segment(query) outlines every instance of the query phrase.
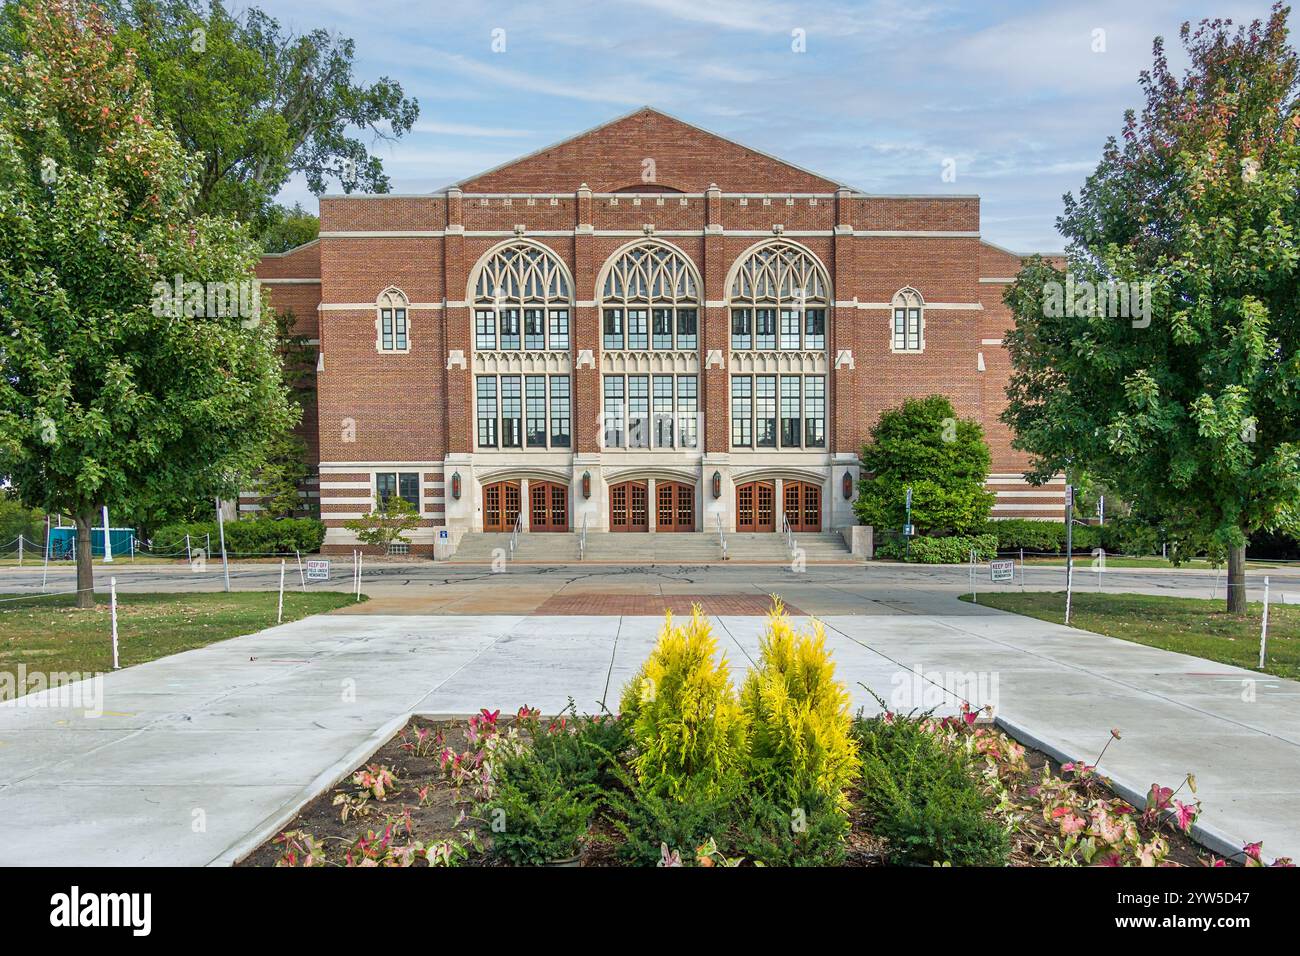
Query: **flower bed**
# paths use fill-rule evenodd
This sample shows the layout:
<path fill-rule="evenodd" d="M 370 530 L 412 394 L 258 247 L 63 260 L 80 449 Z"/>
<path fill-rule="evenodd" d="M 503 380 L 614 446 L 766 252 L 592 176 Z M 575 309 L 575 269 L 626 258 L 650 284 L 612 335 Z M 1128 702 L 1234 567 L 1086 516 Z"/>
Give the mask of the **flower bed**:
<path fill-rule="evenodd" d="M 1174 789 L 1154 785 L 1141 812 L 1113 795 L 1094 764 L 1058 765 L 966 713 L 940 719 L 928 714 L 851 716 L 847 689 L 836 679 L 820 627 L 797 633 L 778 604 L 770 616 L 758 663 L 737 691 L 717 650 L 707 619 L 697 610 L 684 624 L 668 619 L 655 649 L 623 693 L 619 715 L 579 716 L 574 707 L 551 719 L 526 706 L 510 718 L 487 710 L 465 721 L 414 720 L 335 789 L 307 805 L 292 824 L 240 864 L 289 866 L 614 865 L 925 865 L 1264 865 L 1257 843 L 1230 861 L 1204 851 L 1186 836 L 1200 811 L 1193 777 Z"/>

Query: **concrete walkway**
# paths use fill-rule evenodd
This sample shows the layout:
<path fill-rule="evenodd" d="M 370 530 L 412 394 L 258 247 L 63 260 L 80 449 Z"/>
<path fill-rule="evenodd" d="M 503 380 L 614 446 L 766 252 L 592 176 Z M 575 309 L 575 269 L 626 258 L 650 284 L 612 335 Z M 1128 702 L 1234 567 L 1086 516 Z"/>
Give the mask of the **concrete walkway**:
<path fill-rule="evenodd" d="M 512 711 L 523 703 L 554 712 L 572 696 L 588 712 L 604 701 L 616 709 L 620 689 L 649 651 L 661 622 L 648 617 L 322 615 L 105 676 L 102 717 L 42 705 L 42 694 L 0 705 L 0 865 L 196 865 L 231 862 L 260 835 L 275 832 L 300 803 L 333 783 L 400 726 L 408 713 L 465 714 L 484 706 Z M 1153 781 L 1175 787 L 1189 771 L 1197 775 L 1208 835 L 1234 846 L 1263 839 L 1265 856 L 1300 854 L 1300 684 L 1070 629 L 910 590 L 879 597 L 861 614 L 826 617 L 829 644 L 858 704 L 876 709 L 866 684 L 902 711 L 935 703 L 934 681 L 959 678 L 966 697 L 997 702 L 999 717 L 1058 753 L 1092 761 L 1115 726 L 1124 736 L 1108 750 L 1102 768 L 1122 786 L 1143 794 Z M 714 623 L 737 680 L 756 654 L 762 619 L 724 616 Z"/>

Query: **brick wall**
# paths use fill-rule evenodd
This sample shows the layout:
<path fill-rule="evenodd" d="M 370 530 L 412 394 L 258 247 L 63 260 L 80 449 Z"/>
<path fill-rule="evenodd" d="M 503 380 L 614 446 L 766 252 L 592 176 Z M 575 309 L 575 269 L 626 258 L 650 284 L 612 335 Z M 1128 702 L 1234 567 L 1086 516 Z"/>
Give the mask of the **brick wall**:
<path fill-rule="evenodd" d="M 999 420 L 1009 366 L 998 340 L 1011 322 L 997 281 L 1019 270 L 1019 257 L 980 241 L 977 197 L 867 197 L 652 111 L 639 111 L 598 130 L 466 181 L 445 195 L 323 198 L 320 243 L 262 263 L 263 278 L 320 277 L 319 285 L 274 285 L 272 299 L 314 318 L 318 300 L 320 346 L 318 456 L 326 464 L 416 463 L 430 468 L 450 454 L 469 454 L 473 442 L 472 368 L 449 367 L 449 354 L 459 349 L 471 367 L 473 322 L 465 298 L 470 274 L 482 255 L 521 234 L 552 249 L 574 277 L 570 356 L 590 349 L 597 368 L 572 370 L 575 453 L 597 453 L 595 421 L 601 409 L 599 275 L 609 257 L 652 227 L 654 238 L 680 248 L 701 275 L 700 404 L 705 413 L 703 451 L 723 455 L 729 444 L 728 371 L 704 367 L 709 349 L 730 353 L 726 275 L 751 246 L 776 236 L 806 247 L 826 266 L 832 286 L 830 359 L 851 349 L 854 367 L 830 372 L 827 452 L 855 453 L 882 410 L 908 397 L 940 392 L 950 397 L 958 413 L 983 423 L 1002 491 L 1024 490 L 1014 482 L 1028 459 L 1011 447 L 1011 436 Z M 393 285 L 410 300 L 410 350 L 402 355 L 376 351 L 376 296 Z M 891 298 L 909 285 L 925 299 L 924 352 L 891 352 Z M 644 187 L 639 174 L 645 158 L 655 159 L 656 187 L 685 191 L 636 194 L 612 191 Z M 442 507 L 425 511 L 434 527 L 442 521 Z M 1056 497 L 1031 500 L 1051 511 Z"/>

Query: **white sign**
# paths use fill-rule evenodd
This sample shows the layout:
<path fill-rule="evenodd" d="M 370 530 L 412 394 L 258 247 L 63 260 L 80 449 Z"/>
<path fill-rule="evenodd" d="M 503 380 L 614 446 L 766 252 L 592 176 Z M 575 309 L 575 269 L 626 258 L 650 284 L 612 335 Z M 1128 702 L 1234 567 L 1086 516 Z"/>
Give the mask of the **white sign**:
<path fill-rule="evenodd" d="M 1014 561 L 1010 559 L 1004 560 L 994 560 L 990 561 L 990 578 L 992 582 L 1010 582 L 1014 580 Z"/>
<path fill-rule="evenodd" d="M 914 536 L 914 525 L 910 524 L 905 524 L 903 527 L 903 536 L 908 537 Z"/>
<path fill-rule="evenodd" d="M 330 578 L 330 563 L 329 559 L 309 559 L 307 562 L 306 576 L 308 580 L 317 581 L 328 581 Z"/>

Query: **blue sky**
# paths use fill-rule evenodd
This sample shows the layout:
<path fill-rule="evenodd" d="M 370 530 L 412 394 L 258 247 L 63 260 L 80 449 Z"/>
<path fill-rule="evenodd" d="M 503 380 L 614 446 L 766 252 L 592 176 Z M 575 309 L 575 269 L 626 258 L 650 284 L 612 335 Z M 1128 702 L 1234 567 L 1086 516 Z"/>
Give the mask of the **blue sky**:
<path fill-rule="evenodd" d="M 395 143 L 377 145 L 396 192 L 428 192 L 581 131 L 645 104 L 870 193 L 979 193 L 985 239 L 1021 252 L 1059 250 L 1063 245 L 1054 228 L 1062 194 L 1078 187 L 1095 166 L 1107 135 L 1118 133 L 1125 108 L 1141 106 L 1137 73 L 1150 65 L 1152 39 L 1164 35 L 1175 66 L 1183 64 L 1177 33 L 1182 20 L 1220 15 L 1241 22 L 1268 14 L 1268 2 L 1131 0 L 1054 2 L 887 0 L 804 2 L 773 0 L 538 0 L 532 3 L 368 0 L 265 0 L 260 7 L 297 32 L 321 26 L 355 39 L 358 76 L 368 80 L 388 74 L 421 102 L 417 130 Z M 301 181 L 293 181 L 281 197 L 315 209 L 315 201 Z M 806 37 L 805 53 L 791 49 L 795 29 Z M 943 181 L 945 160 L 955 161 L 956 181 Z M 504 52 L 491 48 L 496 30 L 504 31 Z M 1098 30 L 1104 31 L 1104 52 L 1093 52 Z"/>

